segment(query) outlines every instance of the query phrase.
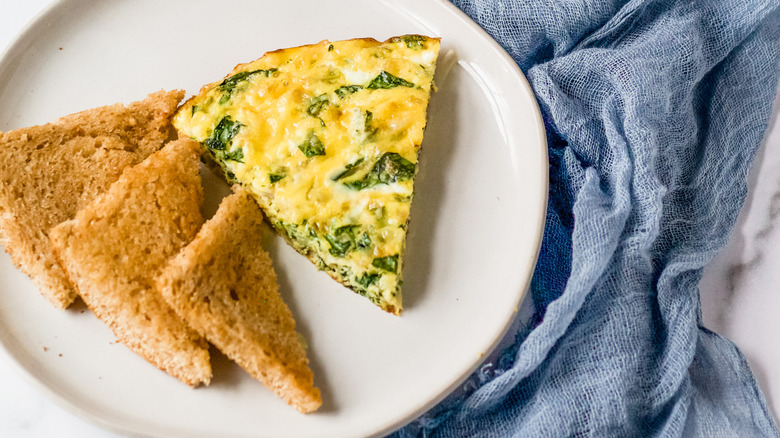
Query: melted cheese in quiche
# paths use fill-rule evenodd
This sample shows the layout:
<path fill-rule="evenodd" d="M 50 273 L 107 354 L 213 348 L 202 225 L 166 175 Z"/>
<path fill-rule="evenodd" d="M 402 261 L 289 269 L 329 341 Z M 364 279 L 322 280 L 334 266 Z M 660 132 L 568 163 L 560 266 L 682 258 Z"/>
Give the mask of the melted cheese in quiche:
<path fill-rule="evenodd" d="M 181 107 L 173 121 L 180 133 L 200 141 L 216 163 L 220 165 L 229 181 L 238 182 L 253 193 L 273 226 L 285 236 L 294 247 L 335 278 L 391 313 L 401 312 L 401 268 L 419 146 L 423 138 L 427 107 L 440 40 L 411 34 L 382 43 L 369 39 L 329 42 L 272 52 L 253 62 L 237 66 L 225 80 L 204 87 L 200 94 Z"/>

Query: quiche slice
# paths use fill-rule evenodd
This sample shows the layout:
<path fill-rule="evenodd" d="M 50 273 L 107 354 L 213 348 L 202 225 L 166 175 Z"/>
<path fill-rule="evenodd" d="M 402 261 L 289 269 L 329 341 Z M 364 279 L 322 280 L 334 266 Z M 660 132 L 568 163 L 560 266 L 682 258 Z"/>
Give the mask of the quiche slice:
<path fill-rule="evenodd" d="M 237 66 L 225 79 L 205 86 L 200 93 L 180 107 L 172 122 L 181 135 L 198 140 L 229 183 L 239 183 L 257 200 L 271 225 L 298 251 L 335 279 L 389 312 L 399 315 L 402 309 L 401 290 L 403 257 L 415 176 L 440 40 L 419 35 L 404 35 L 381 42 L 369 38 L 315 44 L 270 52 L 255 61 Z"/>

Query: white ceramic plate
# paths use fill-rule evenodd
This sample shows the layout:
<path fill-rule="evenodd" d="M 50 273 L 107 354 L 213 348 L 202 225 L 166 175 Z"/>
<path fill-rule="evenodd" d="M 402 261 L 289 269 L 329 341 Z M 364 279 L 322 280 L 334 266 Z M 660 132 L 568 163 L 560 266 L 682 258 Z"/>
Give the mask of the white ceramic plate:
<path fill-rule="evenodd" d="M 115 431 L 152 436 L 223 437 L 339 437 L 381 435 L 398 428 L 441 400 L 471 373 L 494 348 L 513 319 L 531 276 L 540 242 L 546 202 L 547 164 L 545 135 L 533 94 L 518 67 L 492 39 L 449 3 L 437 0 L 338 0 L 312 1 L 200 0 L 190 1 L 124 0 L 118 1 L 61 0 L 41 14 L 18 38 L 0 60 L 0 131 L 44 123 L 71 112 L 117 102 L 130 102 L 158 89 L 184 88 L 192 95 L 204 84 L 220 78 L 236 64 L 254 59 L 266 51 L 320 41 L 370 36 L 382 40 L 398 34 L 421 33 L 444 38 L 435 81 L 439 88 L 431 100 L 410 227 L 404 289 L 405 312 L 401 318 L 386 314 L 361 297 L 338 285 L 274 236 L 268 239 L 284 295 L 310 345 L 308 352 L 324 401 L 321 411 L 304 417 L 220 355 L 214 358 L 214 380 L 210 387 L 192 390 L 153 367 L 115 341 L 110 331 L 80 304 L 64 312 L 51 307 L 27 278 L 15 270 L 6 254 L 0 255 L 0 342 L 5 354 L 44 392 L 73 411 Z M 214 177 L 204 181 L 212 209 L 224 187 Z"/>

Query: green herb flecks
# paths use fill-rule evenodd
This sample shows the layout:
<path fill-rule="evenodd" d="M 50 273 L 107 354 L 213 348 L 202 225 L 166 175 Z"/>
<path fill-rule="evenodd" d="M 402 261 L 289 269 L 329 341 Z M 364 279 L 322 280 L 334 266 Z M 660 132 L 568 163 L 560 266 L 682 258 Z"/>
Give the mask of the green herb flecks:
<path fill-rule="evenodd" d="M 378 273 L 365 273 L 359 277 L 355 277 L 355 282 L 361 286 L 367 288 L 375 283 L 381 278 L 382 274 Z"/>
<path fill-rule="evenodd" d="M 398 255 L 396 255 L 378 258 L 375 258 L 372 262 L 372 266 L 389 272 L 396 273 L 398 266 Z"/>
<path fill-rule="evenodd" d="M 223 159 L 226 160 L 237 161 L 235 162 L 243 163 L 244 155 L 243 150 L 242 148 L 238 148 L 234 150 L 229 152 L 227 152 L 227 151 L 223 153 Z"/>
<path fill-rule="evenodd" d="M 237 121 L 235 121 L 229 116 L 224 116 L 219 122 L 214 129 L 209 137 L 204 142 L 205 146 L 212 151 L 225 151 L 232 140 L 244 125 Z"/>
<path fill-rule="evenodd" d="M 404 42 L 408 48 L 415 50 L 419 50 L 425 48 L 424 42 L 428 40 L 426 37 L 419 35 L 407 35 L 400 37 L 400 40 Z"/>
<path fill-rule="evenodd" d="M 325 155 L 325 151 L 324 146 L 322 142 L 316 135 L 313 131 L 310 131 L 306 139 L 298 147 L 304 154 L 308 158 Z"/>
<path fill-rule="evenodd" d="M 331 44 L 329 45 L 327 50 L 330 51 L 334 50 L 334 48 L 333 44 Z"/>
<path fill-rule="evenodd" d="M 244 125 L 238 121 L 234 120 L 229 116 L 225 116 L 219 122 L 213 130 L 211 134 L 203 143 L 225 172 L 226 178 L 229 182 L 235 181 L 235 176 L 225 166 L 225 161 L 233 161 L 243 163 L 244 157 L 243 149 L 240 147 L 230 150 L 230 146 L 234 138 L 239 132 Z"/>
<path fill-rule="evenodd" d="M 386 71 L 382 71 L 379 75 L 372 80 L 366 87 L 368 89 L 387 89 L 394 88 L 398 86 L 410 87 L 414 87 L 414 84 L 401 78 L 395 76 L 391 74 Z"/>
<path fill-rule="evenodd" d="M 348 225 L 337 228 L 332 234 L 327 234 L 323 237 L 327 240 L 331 247 L 329 251 L 333 256 L 342 257 L 353 247 L 354 237 L 354 229 L 358 225 Z"/>
<path fill-rule="evenodd" d="M 277 71 L 276 67 L 264 70 L 262 69 L 257 70 L 240 72 L 223 80 L 219 85 L 219 88 L 223 93 L 219 100 L 219 104 L 223 104 L 230 100 L 231 96 L 242 82 L 249 80 L 249 78 L 256 75 L 267 77 L 269 77 Z"/>
<path fill-rule="evenodd" d="M 388 184 L 413 178 L 415 171 L 415 164 L 407 160 L 397 153 L 389 152 L 383 155 L 376 163 L 368 174 L 361 179 L 344 183 L 346 186 L 356 190 L 361 190 L 373 187 L 379 184 Z"/>
<path fill-rule="evenodd" d="M 359 169 L 359 165 L 364 162 L 365 158 L 361 157 L 356 161 L 345 166 L 345 170 L 333 178 L 332 179 L 333 181 L 337 181 L 341 179 L 346 178 L 352 175 Z"/>
<path fill-rule="evenodd" d="M 373 141 L 376 137 L 378 131 L 377 127 L 373 126 L 373 113 L 367 110 L 365 116 L 364 122 L 365 140 L 366 142 Z"/>
<path fill-rule="evenodd" d="M 362 89 L 362 87 L 357 85 L 346 85 L 342 86 L 335 90 L 335 94 L 340 98 L 343 99 L 348 96 Z"/>
<path fill-rule="evenodd" d="M 346 225 L 335 229 L 331 234 L 327 234 L 323 237 L 330 245 L 329 252 L 333 255 L 339 257 L 343 257 L 350 251 L 354 249 L 366 249 L 371 245 L 371 241 L 367 233 L 364 232 L 359 238 L 356 238 L 356 232 L 360 229 L 360 225 Z"/>
<path fill-rule="evenodd" d="M 220 83 L 219 88 L 224 92 L 232 92 L 236 87 L 240 83 L 249 79 L 251 76 L 258 75 L 266 77 L 270 77 L 273 73 L 277 72 L 277 68 L 272 68 L 264 70 L 262 69 L 240 72 L 234 75 L 227 78 Z"/>
<path fill-rule="evenodd" d="M 317 235 L 305 220 L 299 225 L 284 222 L 280 220 L 272 223 L 273 227 L 283 235 L 286 236 L 296 249 L 300 249 L 302 246 L 309 245 L 317 239 Z M 324 267 L 324 263 L 323 261 L 322 267 Z"/>
<path fill-rule="evenodd" d="M 317 117 L 326 105 L 330 103 L 329 99 L 327 94 L 322 94 L 311 99 L 310 99 L 308 108 L 306 113 L 313 117 Z"/>
<path fill-rule="evenodd" d="M 277 221 L 273 223 L 274 228 L 284 233 L 290 240 L 295 241 L 298 235 L 297 231 L 297 227 L 293 224 L 289 224 L 282 221 Z"/>
<path fill-rule="evenodd" d="M 346 254 L 349 249 L 349 241 L 340 241 L 335 239 L 334 236 L 328 235 L 324 235 L 325 239 L 327 240 L 331 247 L 330 246 L 329 252 L 333 255 L 338 257 L 342 257 Z"/>
<path fill-rule="evenodd" d="M 309 238 L 317 238 L 318 236 L 316 232 L 313 229 L 308 223 L 308 222 L 305 218 L 302 223 L 303 229 L 303 235 L 307 236 Z"/>
<path fill-rule="evenodd" d="M 270 183 L 273 184 L 281 180 L 286 177 L 286 174 L 282 173 L 270 173 L 269 176 Z"/>
<path fill-rule="evenodd" d="M 370 247 L 372 242 L 368 234 L 369 233 L 364 232 L 360 237 L 356 239 L 356 244 L 357 248 L 364 249 L 366 249 Z"/>

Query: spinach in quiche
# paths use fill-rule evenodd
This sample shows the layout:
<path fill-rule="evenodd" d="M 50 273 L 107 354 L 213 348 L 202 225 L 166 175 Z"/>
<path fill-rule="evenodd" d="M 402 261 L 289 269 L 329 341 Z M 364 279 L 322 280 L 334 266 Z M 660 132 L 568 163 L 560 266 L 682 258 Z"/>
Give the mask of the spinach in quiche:
<path fill-rule="evenodd" d="M 200 141 L 230 182 L 237 182 L 254 195 L 272 226 L 290 245 L 335 279 L 388 312 L 399 314 L 402 309 L 401 287 L 407 228 L 427 110 L 440 40 L 419 35 L 404 35 L 381 42 L 369 39 L 327 42 L 271 52 L 255 61 L 240 65 L 224 79 L 204 87 L 200 94 L 181 106 L 173 121 L 180 134 Z"/>

